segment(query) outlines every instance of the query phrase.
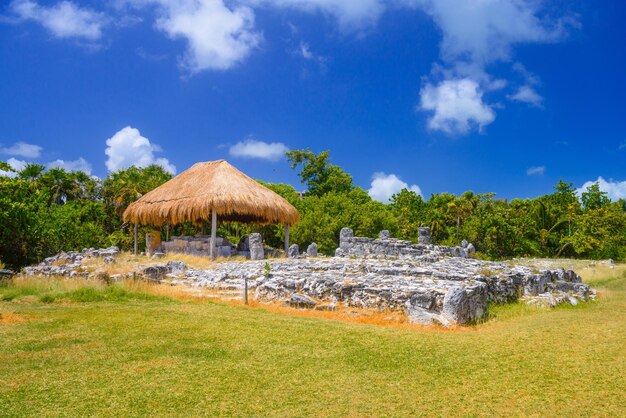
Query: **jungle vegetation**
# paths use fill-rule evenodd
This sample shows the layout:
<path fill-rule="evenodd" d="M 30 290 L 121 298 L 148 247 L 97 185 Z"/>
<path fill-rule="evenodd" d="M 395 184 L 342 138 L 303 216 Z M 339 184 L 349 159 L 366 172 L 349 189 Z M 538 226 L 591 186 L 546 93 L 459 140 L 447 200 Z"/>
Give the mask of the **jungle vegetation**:
<path fill-rule="evenodd" d="M 291 229 L 291 240 L 303 248 L 315 241 L 322 253 L 332 254 L 338 245 L 339 232 L 343 226 L 352 228 L 357 236 L 375 237 L 380 230 L 387 229 L 397 238 L 416 241 L 418 226 L 430 226 L 434 243 L 457 246 L 463 239 L 473 243 L 477 250 L 476 256 L 485 259 L 502 259 L 514 257 L 560 257 L 626 260 L 626 200 L 611 201 L 596 183 L 579 195 L 572 183 L 560 180 L 552 193 L 532 199 L 500 199 L 493 193 L 478 194 L 468 191 L 458 196 L 450 193 L 433 194 L 427 199 L 406 189 L 393 196 L 388 205 L 373 200 L 365 190 L 355 185 L 351 176 L 340 167 L 330 163 L 330 153 L 326 151 L 316 154 L 307 149 L 286 152 L 287 158 L 307 189 L 303 195 L 290 185 L 261 182 L 285 198 L 300 211 L 303 220 Z M 130 203 L 172 177 L 160 167 L 155 165 L 143 168 L 133 167 L 111 173 L 104 179 L 98 179 L 81 172 L 68 172 L 59 168 L 47 169 L 42 165 L 30 164 L 17 173 L 5 162 L 0 162 L 0 169 L 10 174 L 0 177 L 0 263 L 12 268 L 20 268 L 62 251 L 115 245 L 127 250 L 132 247 L 132 226 L 122 222 L 121 214 Z M 242 236 L 254 231 L 261 232 L 267 245 L 281 249 L 284 231 L 281 225 L 262 226 L 230 223 L 220 225 L 218 233 L 237 243 Z M 192 225 L 184 224 L 170 227 L 169 235 L 189 235 L 201 232 Z M 140 238 L 151 227 L 143 226 L 140 230 Z"/>

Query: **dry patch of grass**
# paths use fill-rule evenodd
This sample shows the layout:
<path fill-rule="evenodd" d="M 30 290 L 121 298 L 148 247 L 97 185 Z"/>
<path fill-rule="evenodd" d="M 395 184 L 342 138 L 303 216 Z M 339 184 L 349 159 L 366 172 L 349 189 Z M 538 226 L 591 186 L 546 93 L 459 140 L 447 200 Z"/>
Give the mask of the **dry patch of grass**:
<path fill-rule="evenodd" d="M 293 307 L 283 303 L 275 302 L 267 302 L 250 299 L 247 305 L 242 301 L 221 301 L 218 296 L 215 302 L 235 307 L 244 308 L 252 310 L 259 310 L 276 314 L 287 315 L 308 318 L 320 319 L 357 324 L 363 324 L 402 329 L 424 330 L 436 332 L 449 332 L 461 330 L 471 330 L 475 327 L 467 327 L 455 326 L 447 328 L 436 326 L 427 327 L 410 323 L 407 316 L 403 312 L 393 311 L 379 311 L 357 308 L 337 303 L 335 310 L 325 310 L 305 309 Z"/>
<path fill-rule="evenodd" d="M 15 313 L 15 312 L 7 310 L 0 310 L 0 324 L 15 324 L 25 322 L 26 320 L 23 316 Z"/>
<path fill-rule="evenodd" d="M 626 277 L 626 264 L 621 263 L 612 265 L 602 264 L 588 265 L 578 269 L 575 271 L 582 277 L 585 282 L 592 284 L 600 282 L 605 282 L 608 280 L 612 280 Z"/>
<path fill-rule="evenodd" d="M 89 271 L 102 270 L 110 274 L 124 274 L 136 271 L 139 267 L 165 263 L 172 261 L 182 261 L 189 267 L 197 269 L 208 269 L 212 267 L 217 263 L 237 261 L 245 261 L 248 259 L 239 256 L 235 257 L 221 258 L 213 260 L 208 256 L 203 256 L 187 254 L 180 254 L 170 253 L 159 259 L 154 259 L 144 255 L 135 255 L 129 252 L 123 252 L 117 256 L 115 262 L 110 264 L 104 263 L 104 258 L 95 258 L 85 259 L 83 263 Z"/>
<path fill-rule="evenodd" d="M 10 287 L 0 289 L 0 300 L 13 301 L 17 303 L 34 303 L 38 302 L 67 304 L 82 302 L 85 298 L 99 300 L 98 294 L 112 294 L 114 298 L 120 297 L 125 298 L 129 295 L 147 295 L 175 300 L 202 303 L 209 301 L 229 306 L 293 316 L 390 327 L 408 329 L 425 329 L 421 326 L 409 323 L 407 316 L 403 312 L 391 311 L 377 311 L 347 306 L 338 302 L 333 310 L 300 309 L 278 302 L 257 301 L 253 297 L 253 292 L 249 292 L 249 303 L 245 305 L 242 291 L 240 299 L 232 300 L 233 295 L 223 295 L 218 289 L 192 288 L 163 284 L 137 279 L 127 278 L 108 285 L 95 279 L 42 276 L 20 276 L 15 278 Z M 447 329 L 438 327 L 425 327 L 431 330 L 446 331 L 461 329 L 463 327 L 455 327 Z"/>

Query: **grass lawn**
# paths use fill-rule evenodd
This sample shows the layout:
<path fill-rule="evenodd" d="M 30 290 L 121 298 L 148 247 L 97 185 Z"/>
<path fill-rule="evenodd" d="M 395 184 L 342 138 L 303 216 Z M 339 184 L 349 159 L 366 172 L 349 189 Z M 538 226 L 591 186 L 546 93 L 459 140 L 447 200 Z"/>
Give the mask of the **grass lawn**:
<path fill-rule="evenodd" d="M 626 269 L 619 267 L 586 277 L 600 292 L 599 302 L 547 310 L 518 305 L 492 307 L 490 320 L 478 326 L 451 331 L 379 326 L 281 314 L 262 309 L 205 302 L 179 300 L 118 286 L 80 285 L 44 280 L 39 285 L 29 282 L 0 287 L 0 415 L 5 416 L 126 416 L 151 415 L 336 416 L 465 415 L 626 416 Z"/>

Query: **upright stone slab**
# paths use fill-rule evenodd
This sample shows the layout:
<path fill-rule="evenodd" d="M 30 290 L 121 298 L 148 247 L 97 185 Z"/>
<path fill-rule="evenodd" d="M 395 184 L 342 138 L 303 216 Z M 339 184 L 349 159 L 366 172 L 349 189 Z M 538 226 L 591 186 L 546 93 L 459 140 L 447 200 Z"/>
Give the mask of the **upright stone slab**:
<path fill-rule="evenodd" d="M 317 257 L 318 255 L 318 247 L 316 243 L 311 243 L 307 248 L 307 255 L 310 257 Z"/>
<path fill-rule="evenodd" d="M 339 232 L 339 248 L 347 252 L 350 248 L 350 241 L 354 236 L 354 232 L 349 228 L 341 228 L 341 232 Z"/>
<path fill-rule="evenodd" d="M 299 248 L 298 244 L 293 244 L 289 247 L 288 252 L 288 257 L 291 259 L 297 259 L 299 256 Z"/>
<path fill-rule="evenodd" d="M 261 234 L 257 233 L 253 233 L 249 235 L 248 239 L 250 251 L 250 258 L 253 260 L 260 260 L 264 259 L 264 252 Z"/>
<path fill-rule="evenodd" d="M 423 227 L 423 226 L 418 228 L 418 243 L 421 244 L 430 244 L 431 239 L 431 235 L 430 228 L 428 227 Z"/>
<path fill-rule="evenodd" d="M 145 238 L 146 246 L 146 253 L 149 257 L 157 252 L 160 252 L 161 244 L 161 231 L 151 231 L 146 234 Z"/>
<path fill-rule="evenodd" d="M 390 231 L 388 230 L 381 230 L 379 234 L 379 239 L 384 240 L 390 239 L 391 237 Z"/>

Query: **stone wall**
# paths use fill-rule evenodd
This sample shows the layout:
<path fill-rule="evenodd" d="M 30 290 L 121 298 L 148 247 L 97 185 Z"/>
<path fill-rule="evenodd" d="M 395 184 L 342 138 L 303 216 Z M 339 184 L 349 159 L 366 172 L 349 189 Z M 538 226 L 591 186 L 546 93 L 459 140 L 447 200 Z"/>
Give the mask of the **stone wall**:
<path fill-rule="evenodd" d="M 343 228 L 340 233 L 340 245 L 337 249 L 335 255 L 339 257 L 374 258 L 384 258 L 413 259 L 427 257 L 434 259 L 445 256 L 468 258 L 470 251 L 468 248 L 472 249 L 468 243 L 465 247 L 457 246 L 459 247 L 438 246 L 430 244 L 414 243 L 407 241 L 391 238 L 388 231 L 381 231 L 379 238 L 355 237 L 351 228 Z M 422 242 L 430 242 L 430 233 L 428 228 L 420 227 L 420 237 Z M 426 235 L 428 239 L 424 238 Z"/>
<path fill-rule="evenodd" d="M 179 253 L 208 256 L 210 252 L 210 236 L 206 235 L 199 235 L 195 236 L 175 236 L 169 241 L 161 242 L 161 250 L 166 253 Z M 216 253 L 218 257 L 227 257 L 233 255 L 233 247 L 227 238 L 216 237 Z"/>

